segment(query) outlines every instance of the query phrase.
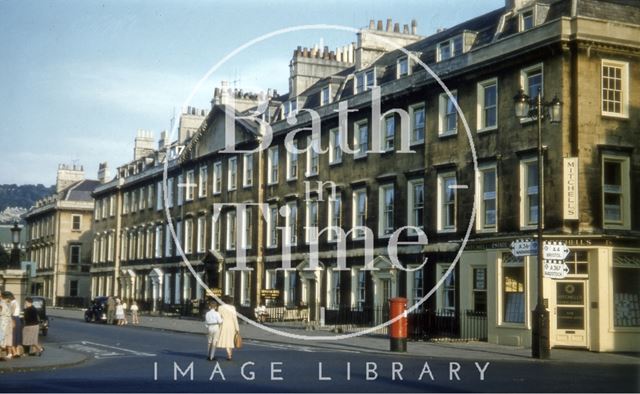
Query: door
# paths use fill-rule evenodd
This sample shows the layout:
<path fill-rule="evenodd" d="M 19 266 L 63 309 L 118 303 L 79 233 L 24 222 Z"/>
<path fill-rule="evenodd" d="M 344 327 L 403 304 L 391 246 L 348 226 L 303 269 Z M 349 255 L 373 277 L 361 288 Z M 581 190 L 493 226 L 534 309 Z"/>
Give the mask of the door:
<path fill-rule="evenodd" d="M 586 308 L 587 299 L 586 290 L 587 292 L 586 281 L 576 280 L 560 280 L 555 282 L 555 308 L 552 321 L 552 335 L 554 339 L 554 344 L 558 346 L 581 347 L 587 347 L 588 308 Z"/>

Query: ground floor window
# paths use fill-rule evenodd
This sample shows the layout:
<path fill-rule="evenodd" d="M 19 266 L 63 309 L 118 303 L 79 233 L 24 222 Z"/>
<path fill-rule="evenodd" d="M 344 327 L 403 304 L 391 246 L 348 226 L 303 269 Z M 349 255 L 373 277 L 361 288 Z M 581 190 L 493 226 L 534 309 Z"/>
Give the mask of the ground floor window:
<path fill-rule="evenodd" d="M 286 295 L 285 302 L 287 306 L 295 306 L 297 297 L 297 273 L 292 271 L 286 271 L 286 278 L 285 285 L 286 283 L 285 293 Z"/>
<path fill-rule="evenodd" d="M 327 270 L 327 308 L 328 309 L 336 310 L 340 305 L 341 271 L 332 269 Z"/>
<path fill-rule="evenodd" d="M 242 288 L 240 304 L 243 306 L 251 306 L 251 271 L 241 271 L 241 288 Z"/>
<path fill-rule="evenodd" d="M 78 295 L 78 280 L 71 280 L 69 284 L 69 296 L 72 297 L 77 297 Z"/>
<path fill-rule="evenodd" d="M 614 253 L 614 265 L 612 270 L 613 280 L 614 327 L 640 327 L 640 254 L 636 253 Z"/>
<path fill-rule="evenodd" d="M 454 314 L 456 309 L 455 298 L 456 275 L 454 270 L 448 273 L 449 265 L 439 265 L 438 268 L 439 271 L 437 279 L 438 281 L 445 277 L 444 281 L 438 290 L 438 294 L 437 305 L 440 312 L 448 314 Z"/>
<path fill-rule="evenodd" d="M 502 291 L 503 313 L 503 322 L 514 323 L 524 323 L 525 305 L 525 274 L 524 261 L 513 257 L 509 254 L 503 257 L 502 276 Z"/>
<path fill-rule="evenodd" d="M 225 274 L 225 289 L 224 293 L 229 296 L 234 297 L 235 293 L 235 278 L 234 271 L 226 271 Z"/>
<path fill-rule="evenodd" d="M 486 276 L 487 269 L 484 267 L 479 267 L 477 268 L 473 268 L 473 303 L 475 312 L 487 312 L 487 274 Z"/>

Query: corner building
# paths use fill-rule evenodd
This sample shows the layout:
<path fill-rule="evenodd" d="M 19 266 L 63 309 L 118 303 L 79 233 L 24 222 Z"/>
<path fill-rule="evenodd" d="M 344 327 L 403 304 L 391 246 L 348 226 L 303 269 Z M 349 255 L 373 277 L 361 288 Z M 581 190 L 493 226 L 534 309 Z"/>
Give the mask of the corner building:
<path fill-rule="evenodd" d="M 96 206 L 114 200 L 115 215 L 96 219 L 96 243 L 114 251 L 94 261 L 94 295 L 112 292 L 145 301 L 150 309 L 181 309 L 204 296 L 177 254 L 164 213 L 163 162 L 168 159 L 166 203 L 181 247 L 201 278 L 218 292 L 235 296 L 236 303 L 249 317 L 258 303 L 305 312 L 303 319 L 330 324 L 378 323 L 386 320 L 388 298 L 406 296 L 411 307 L 442 280 L 442 285 L 416 310 L 449 326 L 448 336 L 468 337 L 469 317 L 483 316 L 473 335 L 494 343 L 531 346 L 531 311 L 535 306 L 538 273 L 535 256 L 514 258 L 509 247 L 514 240 L 535 238 L 538 218 L 537 143 L 536 120 L 515 118 L 513 97 L 520 89 L 533 98 L 540 91 L 547 102 L 556 95 L 563 104 L 561 124 L 543 123 L 545 202 L 545 240 L 563 242 L 572 250 L 566 260 L 570 271 L 564 279 L 544 279 L 544 298 L 551 313 L 551 345 L 577 347 L 598 351 L 637 351 L 640 328 L 640 214 L 634 199 L 640 190 L 632 180 L 640 176 L 638 73 L 640 8 L 634 2 L 599 0 L 553 1 L 510 1 L 502 8 L 426 37 L 418 36 L 415 22 L 408 26 L 373 21 L 358 33 L 356 42 L 332 52 L 325 48 L 296 48 L 290 63 L 289 93 L 282 95 L 270 92 L 259 116 L 252 115 L 261 98 L 222 87 L 216 90 L 211 108 L 192 131 L 181 131 L 178 142 L 160 147 L 122 168 L 116 179 L 95 190 Z M 313 228 L 340 227 L 347 234 L 344 268 L 339 263 L 339 233 L 324 230 L 318 238 L 318 265 L 309 259 Z M 414 231 L 402 231 L 396 257 L 409 272 L 393 266 L 388 246 L 392 233 L 403 226 L 421 227 L 429 239 L 421 245 Z M 254 153 L 226 153 L 225 118 L 234 114 L 235 147 Z M 244 212 L 231 206 L 214 209 L 220 203 L 259 203 L 269 207 L 263 215 L 255 206 Z M 317 147 L 294 155 L 284 147 L 287 134 L 298 148 Z M 236 270 L 238 249 L 245 251 L 248 270 Z M 417 62 L 417 58 L 442 79 L 450 94 Z M 321 127 L 318 135 L 310 133 L 315 121 Z M 417 319 L 409 322 L 418 328 L 428 323 Z M 468 229 L 470 238 L 461 250 Z"/>

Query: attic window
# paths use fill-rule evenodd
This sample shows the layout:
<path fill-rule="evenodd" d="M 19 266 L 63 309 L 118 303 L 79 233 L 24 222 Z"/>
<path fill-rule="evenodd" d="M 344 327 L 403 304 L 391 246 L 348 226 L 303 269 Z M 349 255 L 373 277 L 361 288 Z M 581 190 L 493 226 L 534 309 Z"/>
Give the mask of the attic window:
<path fill-rule="evenodd" d="M 533 10 L 529 10 L 529 11 L 522 12 L 520 15 L 520 31 L 525 31 L 530 29 L 534 27 L 534 15 Z"/>
<path fill-rule="evenodd" d="M 295 99 L 287 102 L 283 105 L 284 117 L 285 118 L 286 118 L 291 114 L 296 112 L 297 110 L 297 99 Z"/>
<path fill-rule="evenodd" d="M 327 86 L 321 89 L 321 105 L 326 105 L 330 103 L 331 102 L 330 87 L 331 86 Z"/>
<path fill-rule="evenodd" d="M 446 60 L 452 57 L 459 55 L 463 53 L 463 39 L 462 35 L 457 35 L 445 41 L 439 42 L 437 49 L 437 60 L 440 61 Z"/>
<path fill-rule="evenodd" d="M 397 60 L 397 78 L 400 78 L 409 75 L 409 64 L 408 57 L 404 56 L 406 57 L 402 57 Z"/>
<path fill-rule="evenodd" d="M 365 91 L 376 85 L 375 84 L 375 76 L 374 69 L 370 69 L 356 74 L 356 78 L 355 90 L 354 95 Z"/>

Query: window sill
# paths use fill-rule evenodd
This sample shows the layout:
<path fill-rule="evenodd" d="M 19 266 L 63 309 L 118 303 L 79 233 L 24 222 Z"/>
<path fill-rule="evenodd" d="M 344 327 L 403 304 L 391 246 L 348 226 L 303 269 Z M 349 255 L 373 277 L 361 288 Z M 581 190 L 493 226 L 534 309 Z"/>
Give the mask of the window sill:
<path fill-rule="evenodd" d="M 439 138 L 445 138 L 455 136 L 457 135 L 457 128 L 456 130 L 443 132 L 440 132 L 438 135 Z"/>
<path fill-rule="evenodd" d="M 631 226 L 627 224 L 604 224 L 603 227 L 604 230 L 630 230 L 631 228 Z"/>
<path fill-rule="evenodd" d="M 363 154 L 359 155 L 354 155 L 353 158 L 354 161 L 358 160 L 362 160 L 367 158 L 367 154 Z"/>
<path fill-rule="evenodd" d="M 298 177 L 297 179 L 297 175 L 296 177 L 287 178 L 286 181 L 289 182 L 297 181 Z"/>
<path fill-rule="evenodd" d="M 249 189 L 253 187 L 252 183 L 251 185 L 243 185 L 244 190 L 245 189 Z"/>
<path fill-rule="evenodd" d="M 476 132 L 479 134 L 488 134 L 493 131 L 495 131 L 498 129 L 497 125 L 495 126 L 487 127 L 483 128 L 479 128 Z"/>
<path fill-rule="evenodd" d="M 451 228 L 453 229 L 438 229 L 437 232 L 439 234 L 445 234 L 452 233 L 456 233 L 457 229 L 455 228 Z"/>
<path fill-rule="evenodd" d="M 516 329 L 528 329 L 526 324 L 524 323 L 500 322 L 498 325 L 499 328 Z"/>
<path fill-rule="evenodd" d="M 316 173 L 312 173 L 314 174 L 305 174 L 305 178 L 311 178 L 316 177 L 319 175 Z"/>
<path fill-rule="evenodd" d="M 497 233 L 498 231 L 497 227 L 495 228 L 484 228 L 476 229 L 476 233 L 478 234 L 482 234 Z"/>
<path fill-rule="evenodd" d="M 341 159 L 340 161 L 332 162 L 329 163 L 329 166 L 332 167 L 342 164 L 342 163 Z"/>
<path fill-rule="evenodd" d="M 614 333 L 639 333 L 640 331 L 640 326 L 635 326 L 637 327 L 614 327 L 609 329 L 609 332 Z"/>
<path fill-rule="evenodd" d="M 537 224 L 535 225 L 528 225 L 520 226 L 520 230 L 522 231 L 531 230 L 537 230 Z"/>
<path fill-rule="evenodd" d="M 276 181 L 270 181 L 272 182 L 268 182 L 267 185 L 268 186 L 273 186 L 278 185 L 278 182 Z"/>
<path fill-rule="evenodd" d="M 410 147 L 418 146 L 422 146 L 424 144 L 425 140 L 423 139 L 421 140 L 411 141 L 410 143 Z"/>
<path fill-rule="evenodd" d="M 604 118 L 606 118 L 618 120 L 627 120 L 629 119 L 629 115 L 626 113 L 623 114 L 615 113 L 601 112 L 601 116 Z"/>

